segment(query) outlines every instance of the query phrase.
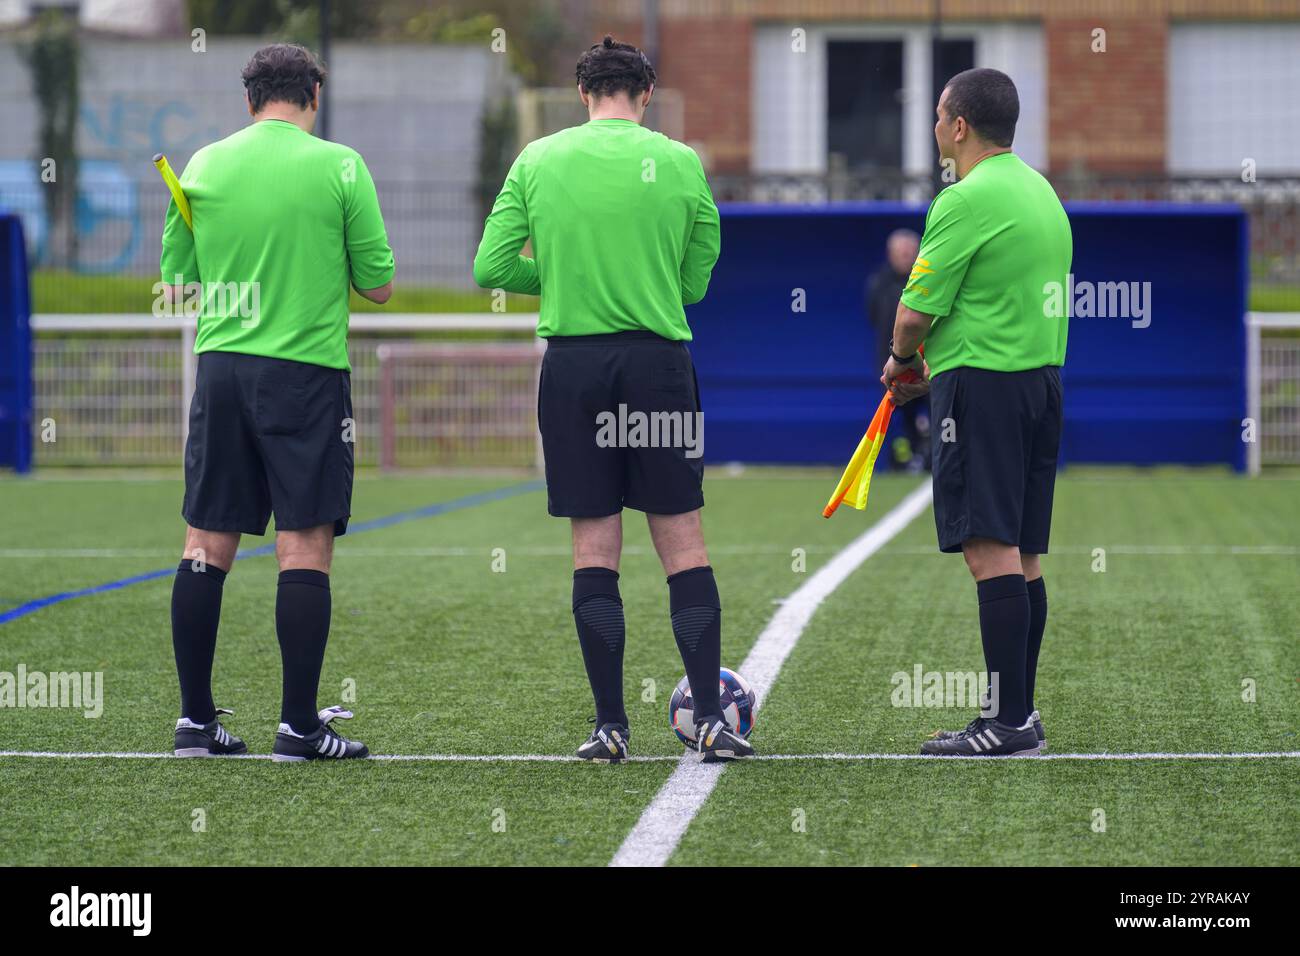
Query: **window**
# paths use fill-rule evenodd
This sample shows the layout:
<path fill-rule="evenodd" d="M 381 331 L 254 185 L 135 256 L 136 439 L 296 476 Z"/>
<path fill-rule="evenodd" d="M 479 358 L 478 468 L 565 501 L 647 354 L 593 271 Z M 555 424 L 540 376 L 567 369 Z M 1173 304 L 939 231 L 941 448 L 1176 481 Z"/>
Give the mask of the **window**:
<path fill-rule="evenodd" d="M 989 66 L 1011 74 L 1020 92 L 1021 110 L 1014 149 L 1029 166 L 1045 168 L 1047 121 L 1046 54 L 1041 24 L 1008 21 L 947 24 L 937 42 L 932 23 L 870 23 L 813 25 L 806 28 L 806 49 L 792 46 L 792 26 L 784 23 L 759 24 L 755 29 L 751 100 L 753 139 L 752 169 L 760 173 L 823 175 L 830 169 L 832 156 L 842 157 L 848 170 L 893 167 L 910 176 L 927 176 L 938 167 L 934 139 L 934 85 L 971 66 Z"/>
<path fill-rule="evenodd" d="M 903 107 L 903 44 L 901 40 L 832 41 L 827 46 L 827 155 L 841 155 L 847 168 L 878 167 L 897 169 L 902 165 Z"/>

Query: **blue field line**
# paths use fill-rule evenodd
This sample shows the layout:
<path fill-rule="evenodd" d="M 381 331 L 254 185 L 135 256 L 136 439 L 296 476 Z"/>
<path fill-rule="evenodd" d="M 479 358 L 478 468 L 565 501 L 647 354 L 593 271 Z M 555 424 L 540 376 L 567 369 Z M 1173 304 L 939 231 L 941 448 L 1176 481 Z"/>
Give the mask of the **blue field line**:
<path fill-rule="evenodd" d="M 357 534 L 486 504 L 542 489 L 546 484 L 539 479 L 473 494 L 349 525 L 348 534 Z M 31 614 L 44 608 L 78 598 L 114 591 L 136 584 L 159 579 L 174 574 L 177 567 L 172 566 L 77 590 L 58 593 L 32 600 L 0 613 L 0 625 Z M 275 546 L 273 542 L 238 552 L 236 560 L 270 555 L 274 554 Z"/>

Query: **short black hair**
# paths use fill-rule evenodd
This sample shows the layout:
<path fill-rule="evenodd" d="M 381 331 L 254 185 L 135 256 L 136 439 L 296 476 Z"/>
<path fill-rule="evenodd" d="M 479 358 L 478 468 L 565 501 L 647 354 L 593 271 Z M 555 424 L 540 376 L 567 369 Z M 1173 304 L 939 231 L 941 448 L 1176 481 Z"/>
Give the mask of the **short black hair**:
<path fill-rule="evenodd" d="M 605 97 L 625 91 L 630 97 L 638 96 L 656 83 L 657 75 L 649 60 L 641 50 L 630 44 L 615 41 L 612 36 L 606 35 L 601 43 L 591 46 L 578 60 L 576 68 L 577 81 L 585 92 L 596 97 Z"/>
<path fill-rule="evenodd" d="M 271 102 L 290 103 L 304 109 L 312 103 L 315 83 L 324 83 L 327 75 L 326 68 L 312 51 L 300 45 L 287 43 L 275 43 L 257 50 L 243 70 L 241 75 L 253 112 L 260 112 L 265 105 Z"/>
<path fill-rule="evenodd" d="M 950 79 L 945 87 L 948 91 L 947 112 L 950 121 L 963 116 L 968 125 L 983 139 L 997 146 L 1011 147 L 1019 114 L 1019 101 L 1016 88 L 1010 77 L 1000 71 L 989 68 L 975 68 L 960 73 Z"/>

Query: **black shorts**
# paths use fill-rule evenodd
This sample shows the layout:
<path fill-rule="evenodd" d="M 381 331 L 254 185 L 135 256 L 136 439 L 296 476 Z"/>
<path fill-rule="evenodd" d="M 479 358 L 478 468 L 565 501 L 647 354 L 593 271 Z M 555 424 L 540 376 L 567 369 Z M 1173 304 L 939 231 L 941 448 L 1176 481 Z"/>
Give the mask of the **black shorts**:
<path fill-rule="evenodd" d="M 274 513 L 277 531 L 301 530 L 332 523 L 337 536 L 345 533 L 350 512 L 354 460 L 349 372 L 298 362 L 225 352 L 206 352 L 199 356 L 185 457 L 185 494 L 182 513 L 189 526 L 205 530 L 264 535 L 270 514 Z"/>
<path fill-rule="evenodd" d="M 633 332 L 550 338 L 542 363 L 537 415 L 542 436 L 550 515 L 566 517 L 597 517 L 617 514 L 625 507 L 653 514 L 681 514 L 702 508 L 703 440 L 702 417 L 694 368 L 686 345 L 648 332 Z"/>
<path fill-rule="evenodd" d="M 949 370 L 934 377 L 930 393 L 933 464 L 934 511 L 940 550 L 959 553 L 965 540 L 985 537 L 1018 547 L 1023 553 L 1042 554 L 1048 551 L 1055 476 L 1062 429 L 1062 387 L 1059 367 L 1048 366 L 1020 372 L 1001 372 L 965 367 Z"/>

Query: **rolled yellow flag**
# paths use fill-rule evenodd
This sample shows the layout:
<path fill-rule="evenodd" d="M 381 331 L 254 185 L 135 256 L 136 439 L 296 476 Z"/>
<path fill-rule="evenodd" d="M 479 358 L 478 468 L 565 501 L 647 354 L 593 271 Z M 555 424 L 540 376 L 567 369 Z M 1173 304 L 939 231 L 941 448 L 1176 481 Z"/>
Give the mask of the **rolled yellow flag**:
<path fill-rule="evenodd" d="M 170 191 L 180 213 L 189 228 L 193 231 L 192 215 L 189 203 L 174 172 L 170 166 L 164 154 L 160 153 L 154 156 L 153 162 Z"/>

